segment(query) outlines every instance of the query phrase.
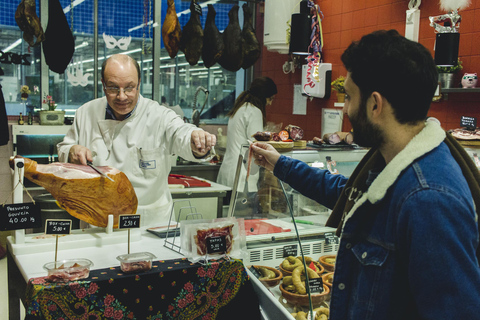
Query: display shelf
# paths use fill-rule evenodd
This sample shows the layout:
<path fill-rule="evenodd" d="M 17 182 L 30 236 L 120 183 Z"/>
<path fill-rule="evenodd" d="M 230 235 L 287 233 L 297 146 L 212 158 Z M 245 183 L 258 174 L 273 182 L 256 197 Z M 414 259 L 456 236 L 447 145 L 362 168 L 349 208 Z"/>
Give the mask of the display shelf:
<path fill-rule="evenodd" d="M 441 93 L 443 97 L 444 100 L 448 100 L 448 95 L 451 93 L 480 93 L 480 87 L 477 87 L 473 88 L 441 88 Z"/>

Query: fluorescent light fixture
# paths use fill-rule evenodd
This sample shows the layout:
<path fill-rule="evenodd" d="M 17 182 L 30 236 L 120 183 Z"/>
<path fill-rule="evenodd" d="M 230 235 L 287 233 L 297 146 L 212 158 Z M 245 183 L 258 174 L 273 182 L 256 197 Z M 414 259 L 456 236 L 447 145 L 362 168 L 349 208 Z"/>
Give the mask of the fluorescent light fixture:
<path fill-rule="evenodd" d="M 6 53 L 7 52 L 8 52 L 16 47 L 21 44 L 22 39 L 19 39 L 5 49 L 2 51 Z"/>

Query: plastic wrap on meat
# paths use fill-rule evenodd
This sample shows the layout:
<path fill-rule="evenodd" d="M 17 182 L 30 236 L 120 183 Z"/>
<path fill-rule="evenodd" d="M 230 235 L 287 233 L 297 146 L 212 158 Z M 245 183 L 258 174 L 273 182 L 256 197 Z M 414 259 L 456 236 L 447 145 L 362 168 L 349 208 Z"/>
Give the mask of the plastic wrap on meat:
<path fill-rule="evenodd" d="M 125 273 L 142 272 L 146 271 L 151 270 L 152 266 L 152 261 L 138 261 L 134 262 L 122 262 L 121 265 L 121 270 Z"/>
<path fill-rule="evenodd" d="M 208 253 L 207 248 L 207 238 L 225 237 L 226 244 L 226 248 L 225 253 L 228 254 L 232 250 L 233 244 L 233 234 L 232 230 L 233 228 L 233 224 L 223 227 L 204 229 L 197 230 L 197 234 L 194 236 L 197 247 L 197 254 L 201 255 L 205 255 Z"/>
<path fill-rule="evenodd" d="M 285 130 L 289 133 L 290 137 L 293 141 L 297 141 L 303 139 L 304 135 L 303 129 L 302 129 L 298 126 L 293 125 L 289 125 L 285 127 Z"/>
<path fill-rule="evenodd" d="M 47 279 L 52 282 L 66 282 L 81 279 L 87 278 L 89 275 L 89 267 L 82 267 L 78 265 L 75 265 L 69 268 L 65 268 L 62 266 L 56 269 L 49 272 Z"/>

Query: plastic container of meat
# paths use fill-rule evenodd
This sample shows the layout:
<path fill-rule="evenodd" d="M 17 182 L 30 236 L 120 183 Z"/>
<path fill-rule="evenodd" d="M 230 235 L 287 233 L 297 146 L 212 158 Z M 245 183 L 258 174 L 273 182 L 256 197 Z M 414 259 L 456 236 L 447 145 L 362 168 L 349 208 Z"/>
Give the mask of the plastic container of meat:
<path fill-rule="evenodd" d="M 47 279 L 52 282 L 64 282 L 73 281 L 81 279 L 88 278 L 91 267 L 93 267 L 93 262 L 87 259 L 72 259 L 68 260 L 58 260 L 60 261 L 46 263 L 43 267 L 48 273 Z"/>
<path fill-rule="evenodd" d="M 157 257 L 151 253 L 147 252 L 138 252 L 140 253 L 135 253 L 120 255 L 116 257 L 120 262 L 120 267 L 123 273 L 135 273 L 149 271 L 152 267 L 152 260 Z"/>

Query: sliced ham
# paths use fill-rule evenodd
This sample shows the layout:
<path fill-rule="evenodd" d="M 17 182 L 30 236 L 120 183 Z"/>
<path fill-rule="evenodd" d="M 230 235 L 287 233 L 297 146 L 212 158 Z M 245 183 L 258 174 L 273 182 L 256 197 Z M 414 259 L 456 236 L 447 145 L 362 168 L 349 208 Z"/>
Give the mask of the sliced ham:
<path fill-rule="evenodd" d="M 241 68 L 243 61 L 243 42 L 242 31 L 239 24 L 238 15 L 239 7 L 238 5 L 234 5 L 229 12 L 229 23 L 225 29 L 223 35 L 224 42 L 225 48 L 222 56 L 219 63 L 222 67 L 229 71 L 236 72 Z"/>
<path fill-rule="evenodd" d="M 242 32 L 242 37 L 244 41 L 243 46 L 243 59 L 242 68 L 246 69 L 250 67 L 257 61 L 260 56 L 261 52 L 261 47 L 257 39 L 253 25 L 253 20 L 252 18 L 253 14 L 251 8 L 246 3 L 242 6 L 244 14 L 244 22 Z"/>
<path fill-rule="evenodd" d="M 176 12 L 174 0 L 168 0 L 167 5 L 167 11 L 164 22 L 162 26 L 162 36 L 165 47 L 171 58 L 175 58 L 177 54 L 180 47 L 181 34 L 181 26 Z"/>
<path fill-rule="evenodd" d="M 202 10 L 200 6 L 196 3 L 196 0 L 192 0 L 190 5 L 191 15 L 189 20 L 182 30 L 182 33 L 180 45 L 180 50 L 185 53 L 185 57 L 188 63 L 192 66 L 196 65 L 198 61 L 201 56 L 203 44 L 203 39 L 204 35 L 200 20 L 200 15 L 202 14 Z"/>
<path fill-rule="evenodd" d="M 204 31 L 204 35 L 202 51 L 202 59 L 206 68 L 210 68 L 211 66 L 215 65 L 222 55 L 224 50 L 224 44 L 222 35 L 219 31 L 215 24 L 215 20 L 216 12 L 212 4 L 208 4 L 208 11 Z"/>
<path fill-rule="evenodd" d="M 65 163 L 54 163 L 46 165 L 39 164 L 35 161 L 24 157 L 24 176 L 29 180 L 43 187 L 53 195 L 59 206 L 73 216 L 90 224 L 101 227 L 107 227 L 109 213 L 114 215 L 114 228 L 118 227 L 118 216 L 122 214 L 135 214 L 137 209 L 138 201 L 133 187 L 125 174 L 117 169 L 107 166 L 97 166 L 101 171 L 114 180 L 113 182 L 102 176 L 89 166 Z M 10 167 L 14 167 L 14 159 L 10 159 Z"/>
<path fill-rule="evenodd" d="M 304 135 L 303 129 L 302 129 L 298 126 L 293 125 L 289 125 L 285 127 L 285 129 L 289 134 L 291 140 L 296 141 L 303 139 Z"/>

